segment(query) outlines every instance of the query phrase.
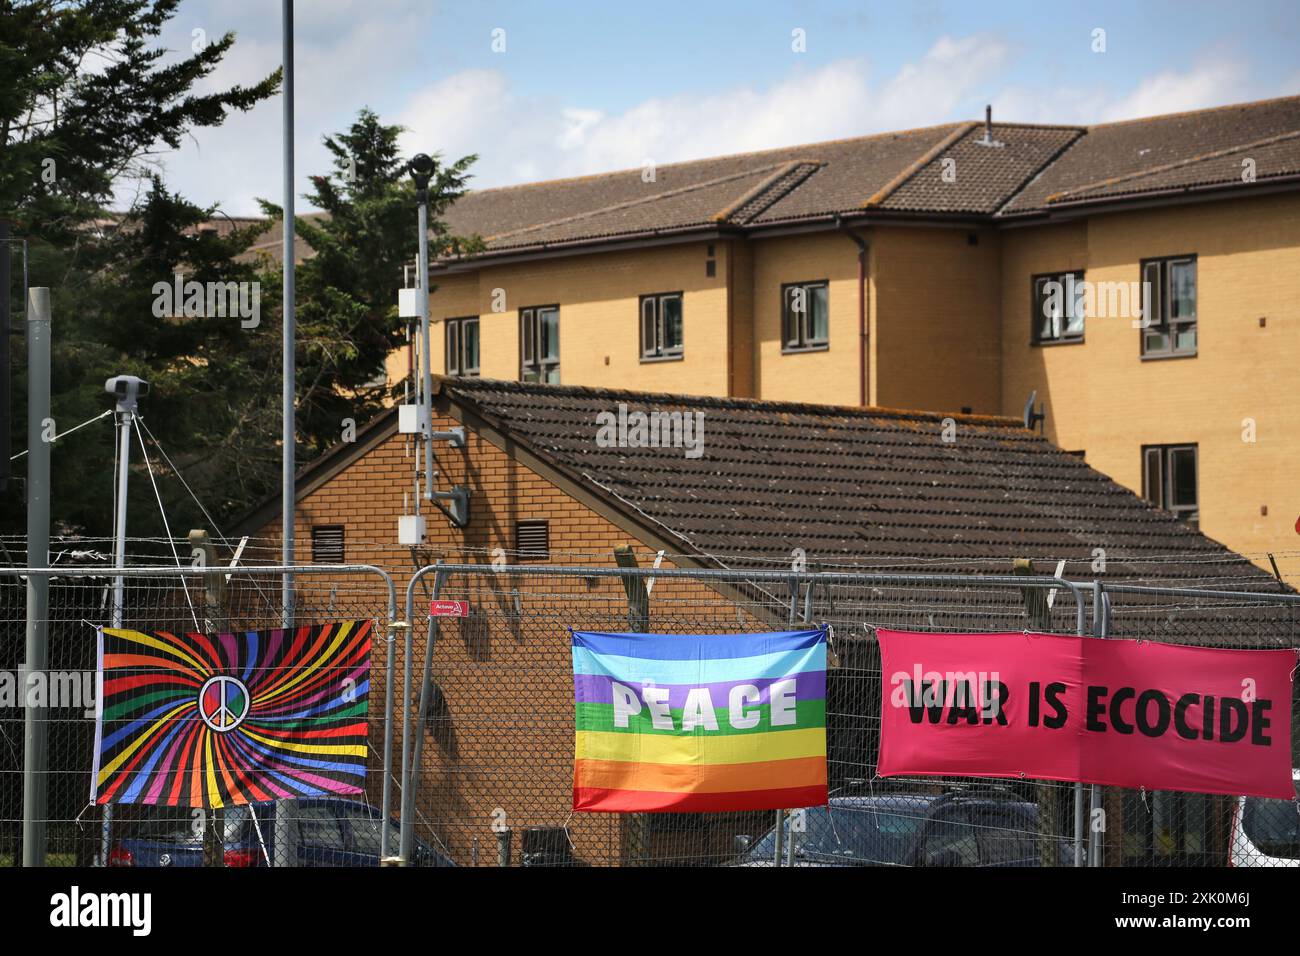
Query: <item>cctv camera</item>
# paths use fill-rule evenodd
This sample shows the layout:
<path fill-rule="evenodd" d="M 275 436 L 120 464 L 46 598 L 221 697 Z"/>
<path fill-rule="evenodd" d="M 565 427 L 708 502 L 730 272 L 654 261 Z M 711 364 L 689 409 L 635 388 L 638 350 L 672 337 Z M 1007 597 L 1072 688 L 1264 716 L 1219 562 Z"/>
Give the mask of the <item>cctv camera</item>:
<path fill-rule="evenodd" d="M 148 382 L 132 375 L 120 375 L 108 379 L 105 384 L 105 391 L 117 399 L 117 412 L 135 411 L 139 400 L 149 394 L 150 386 Z"/>
<path fill-rule="evenodd" d="M 435 166 L 433 159 L 426 154 L 421 153 L 414 156 L 409 162 L 409 166 L 413 176 L 428 179 L 433 173 Z"/>
<path fill-rule="evenodd" d="M 417 191 L 417 199 L 422 203 L 427 200 L 427 194 L 428 184 L 435 168 L 434 160 L 426 154 L 421 153 L 413 157 L 409 162 L 408 167 Z"/>

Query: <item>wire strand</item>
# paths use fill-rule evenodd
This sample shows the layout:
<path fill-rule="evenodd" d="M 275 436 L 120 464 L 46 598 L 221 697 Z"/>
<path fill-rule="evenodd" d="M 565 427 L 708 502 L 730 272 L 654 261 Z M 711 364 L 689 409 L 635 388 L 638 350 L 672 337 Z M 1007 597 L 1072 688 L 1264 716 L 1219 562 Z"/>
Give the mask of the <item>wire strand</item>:
<path fill-rule="evenodd" d="M 93 423 L 113 414 L 113 411 L 110 409 L 81 423 L 66 431 L 53 435 L 49 440 L 50 445 L 51 444 Z M 28 454 L 31 449 L 26 449 L 10 457 L 10 461 L 14 461 Z"/>
<path fill-rule="evenodd" d="M 176 550 L 166 513 L 156 481 L 142 433 L 138 429 L 136 434 L 147 469 L 166 533 L 171 544 L 171 549 L 178 568 L 183 567 Z M 182 576 L 181 583 L 196 631 L 202 630 L 198 622 L 195 608 L 189 592 L 188 583 Z"/>

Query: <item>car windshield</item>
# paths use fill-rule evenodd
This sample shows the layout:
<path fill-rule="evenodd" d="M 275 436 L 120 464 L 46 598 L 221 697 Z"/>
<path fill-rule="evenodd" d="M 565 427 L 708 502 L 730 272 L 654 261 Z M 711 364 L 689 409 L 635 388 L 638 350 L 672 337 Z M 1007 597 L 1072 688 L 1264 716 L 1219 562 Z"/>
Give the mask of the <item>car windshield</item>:
<path fill-rule="evenodd" d="M 904 864 L 910 847 L 925 818 L 925 802 L 919 801 L 913 806 L 901 801 L 883 805 L 842 804 L 806 809 L 803 813 L 802 833 L 796 824 L 794 848 L 796 858 L 803 861 L 845 865 L 850 864 L 899 865 Z M 746 853 L 746 859 L 753 862 L 774 860 L 777 834 L 774 827 Z M 789 839 L 790 823 L 787 819 L 782 834 Z"/>
<path fill-rule="evenodd" d="M 127 812 L 122 814 L 117 826 L 120 836 L 151 842 L 177 845 L 199 843 L 202 835 L 202 813 L 186 808 L 147 806 L 134 806 Z"/>
<path fill-rule="evenodd" d="M 1262 853 L 1271 857 L 1289 859 L 1300 859 L 1300 810 L 1295 801 L 1265 798 L 1246 797 L 1244 803 L 1242 828 L 1252 844 Z"/>

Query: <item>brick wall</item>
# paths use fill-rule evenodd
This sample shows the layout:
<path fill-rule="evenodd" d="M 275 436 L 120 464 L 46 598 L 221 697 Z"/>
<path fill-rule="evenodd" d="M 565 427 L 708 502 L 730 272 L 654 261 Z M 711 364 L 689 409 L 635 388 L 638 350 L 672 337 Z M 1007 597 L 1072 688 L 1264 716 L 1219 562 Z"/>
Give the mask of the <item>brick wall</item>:
<path fill-rule="evenodd" d="M 1292 490 L 1300 463 L 1300 406 L 1293 389 L 1300 346 L 1300 196 L 1288 195 L 1095 216 L 1080 222 L 1003 233 L 1003 414 L 1019 414 L 1030 390 L 1036 388 L 1047 406 L 1046 433 L 1063 448 L 1086 451 L 1089 463 L 1140 494 L 1142 487 L 1140 449 L 1144 444 L 1198 443 L 1201 530 L 1268 568 L 1263 552 L 1297 549 L 1295 526 L 1300 510 Z M 1029 344 L 1030 275 L 1083 268 L 1089 281 L 1138 282 L 1142 258 L 1196 253 L 1198 290 L 1198 355 L 1190 358 L 1142 360 L 1138 332 L 1127 318 L 1089 319 L 1083 344 L 1036 347 Z M 1244 419 L 1255 421 L 1256 442 L 1242 441 Z M 1281 559 L 1284 577 L 1300 573 L 1300 561 Z"/>
<path fill-rule="evenodd" d="M 599 862 L 676 852 L 671 835 L 638 831 L 632 819 L 602 814 L 570 814 L 573 743 L 573 699 L 569 628 L 628 630 L 627 601 L 620 579 L 495 574 L 450 577 L 441 596 L 469 600 L 472 617 L 441 622 L 431 673 L 444 698 L 428 729 L 417 790 L 421 838 L 445 845 L 459 863 L 495 860 L 497 822 L 519 834 L 530 826 L 568 826 L 578 859 Z M 538 564 L 613 564 L 613 548 L 633 544 L 642 567 L 652 564 L 655 551 L 473 430 L 464 449 L 438 448 L 439 489 L 465 483 L 472 491 L 470 527 L 459 530 L 437 512 L 429 513 L 427 544 L 412 559 L 394 559 L 398 519 L 411 486 L 414 445 L 395 433 L 303 498 L 295 511 L 299 561 L 310 561 L 311 526 L 338 523 L 345 527 L 346 562 L 388 566 L 403 596 L 413 562 L 423 566 L 444 555 L 456 562 L 470 547 L 486 565 L 494 548 L 514 551 L 514 522 L 526 519 L 548 520 L 552 558 Z M 738 632 L 764 626 L 757 617 L 700 583 L 662 579 L 655 584 L 651 626 L 666 632 Z M 762 822 L 721 816 L 692 844 L 720 858 L 729 852 L 731 833 L 757 831 Z M 373 765 L 376 770 L 383 737 L 383 681 L 387 647 L 376 640 L 371 698 Z M 415 593 L 413 687 L 416 700 L 428 629 L 424 615 L 433 578 Z M 319 612 L 325 590 L 314 583 L 300 619 Z M 278 520 L 257 531 L 257 537 L 279 536 Z M 395 766 L 401 761 L 401 723 L 395 726 Z M 371 798 L 377 805 L 381 775 L 372 773 Z M 396 687 L 402 687 L 404 668 L 401 656 L 396 659 Z M 458 422 L 440 415 L 434 427 L 450 427 Z M 513 842 L 517 863 L 521 838 Z"/>

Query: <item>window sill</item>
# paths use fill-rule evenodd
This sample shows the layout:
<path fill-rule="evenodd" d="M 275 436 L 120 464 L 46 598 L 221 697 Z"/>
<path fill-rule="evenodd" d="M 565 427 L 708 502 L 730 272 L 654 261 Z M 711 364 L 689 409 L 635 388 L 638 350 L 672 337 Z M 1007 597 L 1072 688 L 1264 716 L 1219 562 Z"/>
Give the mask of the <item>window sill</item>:
<path fill-rule="evenodd" d="M 821 352 L 829 350 L 829 343 L 825 344 L 797 347 L 782 347 L 781 354 L 798 354 L 812 352 Z"/>
<path fill-rule="evenodd" d="M 641 356 L 640 361 L 641 364 L 655 364 L 659 363 L 684 361 L 684 354 L 675 354 L 673 355 L 651 356 Z"/>
<path fill-rule="evenodd" d="M 1185 352 L 1165 354 L 1144 354 L 1140 355 L 1140 361 L 1163 361 L 1180 359 L 1197 358 L 1198 352 L 1192 352 Z"/>
<path fill-rule="evenodd" d="M 1047 340 L 1033 340 L 1029 343 L 1031 347 L 1052 347 L 1059 346 L 1080 345 L 1085 344 L 1085 337 L 1079 337 L 1077 338 Z"/>

